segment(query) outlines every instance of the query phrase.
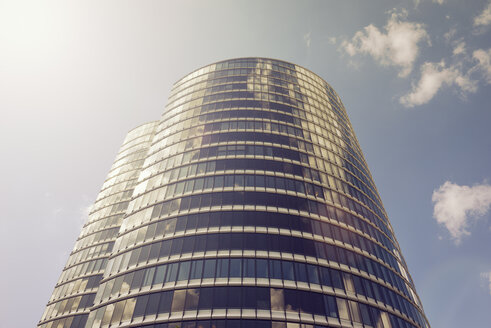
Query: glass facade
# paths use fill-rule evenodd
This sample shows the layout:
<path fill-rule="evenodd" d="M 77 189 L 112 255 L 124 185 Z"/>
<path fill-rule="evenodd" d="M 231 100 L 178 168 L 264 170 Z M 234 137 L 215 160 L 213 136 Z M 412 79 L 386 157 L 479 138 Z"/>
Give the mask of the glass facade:
<path fill-rule="evenodd" d="M 226 327 L 290 328 L 295 327 L 349 327 L 404 328 L 429 326 L 389 221 L 340 98 L 325 81 L 302 67 L 282 61 L 260 58 L 243 58 L 223 61 L 196 70 L 175 83 L 161 120 L 144 125 L 129 133 L 77 242 L 39 324 L 41 328 L 79 327 L 211 328 Z"/>

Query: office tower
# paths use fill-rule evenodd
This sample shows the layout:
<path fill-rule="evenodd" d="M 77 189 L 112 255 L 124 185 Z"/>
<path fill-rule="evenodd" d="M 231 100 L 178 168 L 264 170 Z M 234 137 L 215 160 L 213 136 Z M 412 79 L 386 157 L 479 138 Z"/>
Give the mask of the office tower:
<path fill-rule="evenodd" d="M 158 122 L 151 122 L 138 127 L 128 133 L 96 200 L 87 220 L 60 277 L 43 316 L 41 322 L 48 321 L 41 327 L 84 327 L 90 309 L 92 305 L 109 256 L 112 250 L 120 227 L 124 217 L 142 166 L 153 138 L 153 133 Z"/>
<path fill-rule="evenodd" d="M 339 96 L 324 80 L 302 67 L 282 61 L 260 58 L 244 58 L 222 61 L 196 70 L 175 83 L 161 120 L 132 130 L 127 137 L 70 257 L 39 325 L 43 328 L 75 327 L 222 328 L 366 327 L 389 328 L 429 327 L 391 226 Z"/>

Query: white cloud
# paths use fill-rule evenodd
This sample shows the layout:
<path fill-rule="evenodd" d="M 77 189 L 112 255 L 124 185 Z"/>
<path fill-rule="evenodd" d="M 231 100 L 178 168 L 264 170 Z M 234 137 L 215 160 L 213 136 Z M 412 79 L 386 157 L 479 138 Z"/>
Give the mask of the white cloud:
<path fill-rule="evenodd" d="M 487 50 L 479 49 L 473 52 L 473 59 L 475 59 L 478 63 L 475 67 L 475 69 L 479 70 L 483 75 L 485 79 L 488 84 L 491 84 L 491 48 Z"/>
<path fill-rule="evenodd" d="M 369 54 L 383 66 L 394 66 L 400 68 L 399 77 L 405 77 L 411 72 L 415 60 L 419 53 L 419 42 L 426 40 L 429 42 L 429 37 L 423 25 L 419 23 L 404 21 L 407 17 L 407 10 L 400 13 L 393 12 L 389 18 L 383 32 L 371 24 L 356 33 L 350 41 L 343 41 L 340 46 L 348 55 L 353 56 L 357 54 Z"/>
<path fill-rule="evenodd" d="M 457 43 L 453 50 L 453 55 L 462 55 L 466 53 L 466 45 L 464 41 L 461 41 Z"/>
<path fill-rule="evenodd" d="M 469 92 L 475 92 L 477 89 L 477 85 L 476 81 L 471 80 L 468 74 L 464 75 L 456 65 L 446 67 L 443 60 L 438 63 L 424 63 L 421 67 L 421 78 L 417 84 L 413 84 L 411 92 L 401 97 L 399 100 L 401 104 L 407 107 L 412 107 L 428 103 L 442 87 L 447 86 L 456 85 L 460 90 L 463 96 Z"/>
<path fill-rule="evenodd" d="M 306 44 L 307 48 L 310 48 L 311 44 L 311 32 L 306 33 L 303 37 L 304 41 Z"/>
<path fill-rule="evenodd" d="M 490 24 L 491 24 L 491 1 L 484 10 L 479 15 L 474 18 L 474 26 L 486 26 Z"/>
<path fill-rule="evenodd" d="M 462 238 L 466 235 L 471 235 L 467 228 L 471 219 L 476 219 L 485 215 L 489 210 L 491 203 L 491 185 L 486 184 L 476 185 L 471 187 L 467 186 L 462 186 L 446 181 L 440 188 L 433 191 L 432 200 L 434 204 L 434 210 L 433 215 L 437 222 L 445 226 L 454 240 L 456 244 L 459 244 Z"/>
<path fill-rule="evenodd" d="M 484 272 L 480 274 L 481 278 L 485 280 L 485 283 L 488 285 L 486 286 L 488 289 L 491 296 L 491 272 Z"/>
<path fill-rule="evenodd" d="M 451 28 L 449 31 L 444 34 L 444 39 L 448 42 L 450 42 L 453 38 L 455 35 L 457 31 L 455 28 Z"/>
<path fill-rule="evenodd" d="M 433 3 L 437 3 L 441 5 L 446 1 L 444 0 L 432 0 Z"/>

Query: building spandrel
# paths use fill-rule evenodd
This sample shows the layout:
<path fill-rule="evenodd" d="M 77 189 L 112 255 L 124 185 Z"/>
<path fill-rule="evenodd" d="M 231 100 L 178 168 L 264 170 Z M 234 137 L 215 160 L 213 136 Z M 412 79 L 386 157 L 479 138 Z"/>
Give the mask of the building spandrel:
<path fill-rule="evenodd" d="M 77 327 L 215 328 L 222 327 L 290 328 L 295 327 L 429 327 L 391 226 L 340 98 L 324 80 L 302 67 L 282 61 L 260 58 L 242 58 L 219 62 L 194 71 L 175 84 L 161 119 L 131 132 L 121 150 L 56 288 L 40 323 L 42 328 Z M 71 299 L 90 294 L 90 301 L 81 310 Z M 84 268 L 92 259 L 103 260 L 97 270 Z M 106 239 L 87 237 L 112 230 Z M 82 288 L 77 280 L 94 279 Z M 135 156 L 135 161 L 125 160 L 126 156 Z M 100 245 L 104 251 L 95 255 Z"/>

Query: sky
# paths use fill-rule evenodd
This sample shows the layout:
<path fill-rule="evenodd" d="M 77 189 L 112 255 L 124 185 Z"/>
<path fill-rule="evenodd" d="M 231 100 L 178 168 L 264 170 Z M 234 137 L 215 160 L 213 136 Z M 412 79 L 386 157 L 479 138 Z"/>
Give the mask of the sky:
<path fill-rule="evenodd" d="M 33 327 L 38 322 L 76 239 L 127 131 L 140 124 L 160 118 L 173 82 L 197 68 L 224 59 L 249 56 L 268 57 L 289 61 L 312 70 L 332 85 L 344 103 L 389 216 L 432 328 L 485 327 L 491 322 L 491 131 L 491 4 L 490 0 L 322 1 L 114 1 L 50 1 L 0 0 L 0 267 L 0 321 L 3 327 Z"/>

